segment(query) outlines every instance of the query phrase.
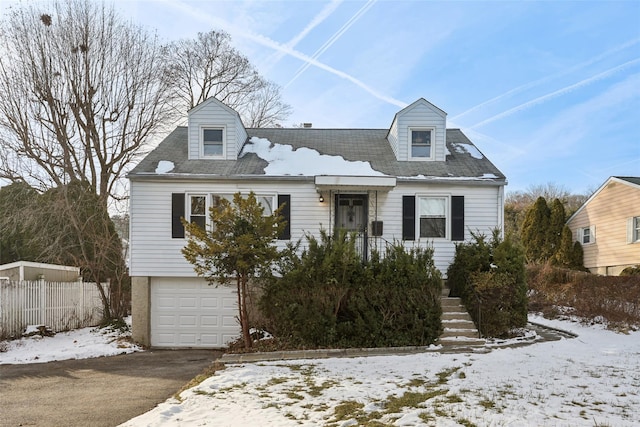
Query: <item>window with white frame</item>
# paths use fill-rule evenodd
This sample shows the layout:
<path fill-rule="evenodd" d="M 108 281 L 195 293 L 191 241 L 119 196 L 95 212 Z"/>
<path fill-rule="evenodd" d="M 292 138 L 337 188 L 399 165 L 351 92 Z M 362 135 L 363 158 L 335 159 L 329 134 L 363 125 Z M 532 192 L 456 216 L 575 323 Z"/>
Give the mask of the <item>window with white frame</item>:
<path fill-rule="evenodd" d="M 195 223 L 204 230 L 206 224 L 207 208 L 207 195 L 190 195 L 189 197 L 188 210 L 189 208 L 188 217 L 190 222 Z"/>
<path fill-rule="evenodd" d="M 274 200 L 275 196 L 271 195 L 256 195 L 256 199 L 258 203 L 259 204 L 263 207 L 264 211 L 263 212 L 263 216 L 268 216 L 272 215 L 274 210 L 275 210 L 274 205 Z"/>
<path fill-rule="evenodd" d="M 636 243 L 640 242 L 640 216 L 629 218 L 628 225 L 628 243 Z"/>
<path fill-rule="evenodd" d="M 578 231 L 578 235 L 577 237 L 579 242 L 584 245 L 589 244 L 595 243 L 595 226 L 588 226 L 590 227 L 579 228 Z"/>
<path fill-rule="evenodd" d="M 434 134 L 433 129 L 429 128 L 410 128 L 411 148 L 410 146 L 411 154 L 411 158 L 420 159 L 428 159 L 432 157 L 432 142 Z"/>
<path fill-rule="evenodd" d="M 419 220 L 420 238 L 446 238 L 447 218 L 447 213 L 448 197 L 419 197 Z"/>
<path fill-rule="evenodd" d="M 222 157 L 224 153 L 224 147 L 223 143 L 224 139 L 224 128 L 202 128 L 202 148 L 204 157 Z"/>

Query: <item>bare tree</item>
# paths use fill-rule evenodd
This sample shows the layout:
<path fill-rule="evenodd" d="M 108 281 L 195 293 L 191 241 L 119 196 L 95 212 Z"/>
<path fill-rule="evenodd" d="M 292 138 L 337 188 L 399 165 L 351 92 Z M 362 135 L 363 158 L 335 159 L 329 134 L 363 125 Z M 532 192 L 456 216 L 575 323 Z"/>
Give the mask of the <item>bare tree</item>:
<path fill-rule="evenodd" d="M 76 181 L 87 181 L 105 207 L 110 196 L 116 196 L 114 189 L 118 181 L 141 152 L 146 142 L 170 121 L 172 111 L 168 108 L 169 84 L 164 68 L 162 47 L 156 37 L 118 16 L 112 6 L 86 0 L 55 1 L 47 6 L 51 10 L 42 10 L 42 5 L 35 4 L 11 10 L 1 24 L 0 45 L 4 47 L 0 61 L 0 177 L 13 181 L 23 180 L 43 190 Z"/>
<path fill-rule="evenodd" d="M 173 91 L 176 95 L 174 108 L 182 114 L 210 97 L 214 97 L 239 112 L 245 124 L 250 127 L 262 127 L 275 126 L 290 115 L 290 107 L 282 101 L 279 87 L 260 76 L 249 60 L 232 46 L 230 35 L 221 31 L 210 31 L 206 33 L 199 33 L 195 39 L 180 40 L 170 44 L 167 50 L 166 60 L 169 68 L 168 73 L 173 83 Z"/>

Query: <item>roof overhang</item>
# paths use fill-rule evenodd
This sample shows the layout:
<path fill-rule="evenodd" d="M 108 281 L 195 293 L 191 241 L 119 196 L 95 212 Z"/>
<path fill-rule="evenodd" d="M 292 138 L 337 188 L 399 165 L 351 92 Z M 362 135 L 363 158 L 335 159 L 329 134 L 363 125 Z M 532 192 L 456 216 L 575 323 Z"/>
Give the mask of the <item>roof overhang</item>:
<path fill-rule="evenodd" d="M 317 190 L 321 191 L 332 190 L 351 190 L 360 189 L 388 191 L 395 188 L 397 181 L 396 177 L 386 176 L 353 176 L 331 175 L 319 175 L 315 177 L 315 183 Z"/>

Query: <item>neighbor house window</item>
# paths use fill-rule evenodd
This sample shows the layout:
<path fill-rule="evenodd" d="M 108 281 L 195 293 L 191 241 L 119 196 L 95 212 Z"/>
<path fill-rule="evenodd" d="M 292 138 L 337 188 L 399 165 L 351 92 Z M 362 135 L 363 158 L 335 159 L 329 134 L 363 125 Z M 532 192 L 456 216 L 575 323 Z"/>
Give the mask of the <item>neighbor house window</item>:
<path fill-rule="evenodd" d="M 595 228 L 594 226 L 591 226 L 587 227 L 578 229 L 578 240 L 581 244 L 585 245 L 586 244 L 590 244 L 595 242 Z"/>
<path fill-rule="evenodd" d="M 208 196 L 202 195 L 191 195 L 189 198 L 189 211 L 188 215 L 190 223 L 195 223 L 203 229 L 205 228 L 206 223 L 207 205 L 206 201 Z"/>
<path fill-rule="evenodd" d="M 203 146 L 203 155 L 206 157 L 219 157 L 223 156 L 223 128 L 206 128 L 202 130 L 203 134 L 202 136 Z"/>
<path fill-rule="evenodd" d="M 636 217 L 629 218 L 628 229 L 628 242 L 633 243 L 640 242 L 640 216 Z"/>
<path fill-rule="evenodd" d="M 447 211 L 447 197 L 419 197 L 419 218 L 420 238 L 446 238 Z"/>
<path fill-rule="evenodd" d="M 427 159 L 432 157 L 432 145 L 433 129 L 417 129 L 413 128 L 415 129 L 410 129 L 411 145 L 411 158 L 423 158 Z"/>

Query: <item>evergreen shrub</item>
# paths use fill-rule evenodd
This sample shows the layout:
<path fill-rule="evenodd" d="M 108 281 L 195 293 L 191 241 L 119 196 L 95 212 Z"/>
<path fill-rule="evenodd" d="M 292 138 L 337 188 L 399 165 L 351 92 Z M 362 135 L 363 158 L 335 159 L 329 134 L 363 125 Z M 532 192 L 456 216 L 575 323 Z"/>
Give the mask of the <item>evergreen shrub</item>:
<path fill-rule="evenodd" d="M 273 277 L 266 285 L 260 303 L 261 310 L 270 322 L 270 327 L 276 337 L 296 347 L 328 348 L 335 347 L 372 347 L 426 345 L 433 343 L 441 333 L 441 319 L 440 294 L 442 285 L 440 273 L 434 266 L 432 249 L 416 249 L 408 251 L 400 245 L 390 246 L 384 259 L 374 252 L 370 262 L 364 264 L 356 250 L 354 236 L 344 232 L 331 236 L 322 231 L 320 240 L 307 236 L 307 247 L 299 257 L 287 261 L 280 277 Z"/>
<path fill-rule="evenodd" d="M 455 258 L 448 270 L 448 284 L 462 299 L 476 325 L 483 336 L 496 337 L 506 336 L 514 329 L 524 327 L 527 322 L 527 294 L 525 264 L 523 251 L 509 239 L 501 240 L 495 231 L 491 240 L 487 242 L 485 236 L 474 235 L 474 241 L 457 245 Z"/>

